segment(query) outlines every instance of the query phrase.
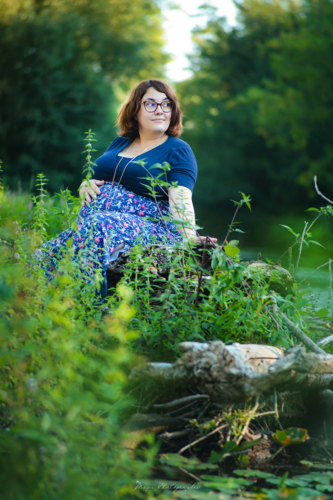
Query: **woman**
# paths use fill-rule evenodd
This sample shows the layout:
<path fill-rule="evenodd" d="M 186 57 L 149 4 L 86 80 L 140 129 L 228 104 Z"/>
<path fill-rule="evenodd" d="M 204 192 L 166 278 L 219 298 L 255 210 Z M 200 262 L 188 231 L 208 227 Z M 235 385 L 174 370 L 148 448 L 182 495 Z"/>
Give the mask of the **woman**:
<path fill-rule="evenodd" d="M 96 160 L 93 179 L 82 183 L 79 191 L 82 202 L 82 208 L 79 215 L 77 231 L 74 233 L 69 229 L 47 244 L 46 257 L 49 264 L 48 272 L 52 272 L 68 238 L 72 238 L 76 258 L 83 259 L 88 276 L 92 277 L 96 268 L 102 269 L 104 280 L 101 292 L 104 297 L 107 292 L 106 271 L 109 263 L 117 259 L 120 253 L 129 249 L 139 242 L 144 245 L 151 243 L 164 244 L 176 244 L 182 242 L 184 238 L 189 239 L 191 243 L 207 238 L 197 238 L 192 200 L 192 192 L 197 178 L 197 164 L 192 151 L 188 144 L 178 138 L 182 132 L 181 121 L 181 113 L 176 96 L 172 89 L 159 79 L 140 82 L 133 90 L 128 100 L 123 106 L 118 116 L 119 135 L 104 154 Z M 172 217 L 183 220 L 184 224 L 177 225 L 169 219 L 170 213 Z M 167 174 L 160 165 L 165 162 L 171 166 Z M 160 182 L 156 185 L 157 178 Z"/>

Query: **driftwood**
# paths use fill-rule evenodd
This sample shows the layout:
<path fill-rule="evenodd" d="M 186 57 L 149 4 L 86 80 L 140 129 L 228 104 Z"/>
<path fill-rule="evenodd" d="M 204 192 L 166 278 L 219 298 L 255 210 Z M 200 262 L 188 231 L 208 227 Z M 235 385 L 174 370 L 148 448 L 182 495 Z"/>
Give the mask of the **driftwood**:
<path fill-rule="evenodd" d="M 208 343 L 184 342 L 179 346 L 184 352 L 183 356 L 174 363 L 148 363 L 135 369 L 131 375 L 131 379 L 149 379 L 187 388 L 190 393 L 201 393 L 209 396 L 212 401 L 227 403 L 246 400 L 250 397 L 259 396 L 276 388 L 292 390 L 320 391 L 326 389 L 333 389 L 333 356 L 326 354 L 308 353 L 302 348 L 296 348 L 285 351 L 276 347 L 251 344 L 243 345 L 237 343 L 226 346 L 221 340 Z"/>

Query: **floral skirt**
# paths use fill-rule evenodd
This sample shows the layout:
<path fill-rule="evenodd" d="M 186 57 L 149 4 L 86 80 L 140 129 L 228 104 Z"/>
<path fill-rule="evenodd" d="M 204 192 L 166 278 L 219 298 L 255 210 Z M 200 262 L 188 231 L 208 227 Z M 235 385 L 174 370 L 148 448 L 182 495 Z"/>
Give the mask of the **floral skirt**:
<path fill-rule="evenodd" d="M 114 182 L 106 182 L 100 189 L 101 193 L 98 197 L 79 211 L 77 230 L 68 229 L 42 246 L 42 260 L 41 264 L 46 274 L 50 279 L 57 268 L 58 261 L 62 258 L 68 247 L 68 240 L 72 239 L 71 246 L 74 250 L 74 259 L 82 264 L 81 269 L 87 278 L 87 282 L 92 281 L 96 270 L 101 270 L 104 278 L 100 292 L 104 298 L 107 292 L 107 281 L 106 274 L 109 263 L 117 259 L 120 253 L 125 252 L 136 244 L 147 245 L 152 243 L 174 245 L 183 241 L 176 225 L 163 217 L 170 217 L 169 204 L 164 201 L 154 201 L 148 198 L 135 194 L 124 187 Z"/>

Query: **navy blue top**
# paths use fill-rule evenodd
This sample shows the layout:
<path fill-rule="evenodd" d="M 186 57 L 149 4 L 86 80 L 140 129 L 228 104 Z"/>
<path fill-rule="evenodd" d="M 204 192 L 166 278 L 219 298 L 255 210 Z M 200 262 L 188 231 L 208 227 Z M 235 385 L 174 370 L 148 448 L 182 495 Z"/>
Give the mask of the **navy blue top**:
<path fill-rule="evenodd" d="M 186 187 L 193 191 L 197 176 L 197 165 L 195 157 L 189 145 L 181 139 L 169 136 L 167 140 L 162 144 L 144 153 L 139 155 L 129 164 L 130 158 L 122 157 L 118 155 L 131 142 L 128 138 L 117 137 L 111 144 L 105 153 L 94 162 L 98 165 L 94 167 L 94 178 L 98 180 L 113 181 L 119 182 L 121 177 L 121 184 L 129 190 L 136 194 L 153 198 L 149 192 L 146 186 L 150 184 L 146 177 L 150 177 L 149 173 L 156 178 L 162 171 L 157 164 L 170 163 L 171 170 L 167 174 L 167 180 L 164 175 L 159 178 L 170 183 L 177 181 L 179 186 Z M 168 200 L 167 194 L 163 192 L 159 186 L 154 187 L 160 199 Z M 144 168 L 136 162 L 138 160 L 146 162 Z M 116 167 L 121 158 L 122 159 L 116 171 Z M 165 187 L 163 191 L 168 191 Z M 122 175 L 125 167 L 125 171 L 122 177 Z"/>

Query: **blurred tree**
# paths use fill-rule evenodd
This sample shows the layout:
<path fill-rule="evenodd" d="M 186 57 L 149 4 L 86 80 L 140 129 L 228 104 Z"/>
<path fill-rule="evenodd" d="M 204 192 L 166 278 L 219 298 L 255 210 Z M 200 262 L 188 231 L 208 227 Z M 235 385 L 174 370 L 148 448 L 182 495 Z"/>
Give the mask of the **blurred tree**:
<path fill-rule="evenodd" d="M 275 145 L 284 150 L 292 149 L 297 151 L 297 155 L 303 158 L 303 167 L 296 178 L 297 182 L 306 188 L 309 197 L 313 186 L 313 178 L 316 174 L 322 183 L 331 190 L 333 189 L 333 144 L 332 140 L 333 122 L 333 97 L 332 90 L 333 68 L 333 0 L 304 0 L 296 28 L 290 32 L 284 32 L 280 36 L 267 41 L 263 48 L 266 53 L 270 52 L 270 60 L 273 76 L 265 80 L 261 87 L 253 86 L 247 92 L 245 102 L 255 105 L 254 122 L 259 133 L 265 138 L 268 145 Z"/>
<path fill-rule="evenodd" d="M 50 188 L 56 190 L 65 185 L 76 191 L 80 181 L 82 167 L 83 133 L 90 128 L 97 132 L 99 153 L 103 152 L 116 134 L 114 127 L 118 92 L 124 94 L 132 83 L 149 76 L 161 76 L 167 56 L 162 53 L 163 45 L 160 8 L 155 0 L 139 0 L 134 3 L 129 0 L 105 0 L 68 2 L 60 0 L 0 0 L 0 132 L 2 139 L 0 147 L 0 157 L 4 163 L 4 176 L 11 187 L 17 187 L 18 180 L 26 187 L 34 175 L 41 170 L 50 180 Z"/>
<path fill-rule="evenodd" d="M 194 195 L 199 214 L 212 221 L 220 215 L 241 190 L 252 197 L 254 206 L 266 212 L 277 213 L 296 207 L 307 207 L 311 196 L 312 174 L 320 165 L 324 171 L 333 155 L 329 143 L 332 96 L 328 97 L 331 78 L 332 60 L 329 56 L 332 51 L 333 5 L 331 0 L 284 1 L 278 0 L 245 0 L 239 5 L 238 27 L 229 28 L 225 19 L 216 16 L 216 9 L 206 7 L 210 16 L 206 28 L 194 30 L 196 52 L 191 58 L 192 78 L 177 85 L 183 106 L 185 131 L 183 136 L 192 146 L 199 162 L 199 181 Z M 326 179 L 333 185 L 331 173 L 327 172 Z"/>

